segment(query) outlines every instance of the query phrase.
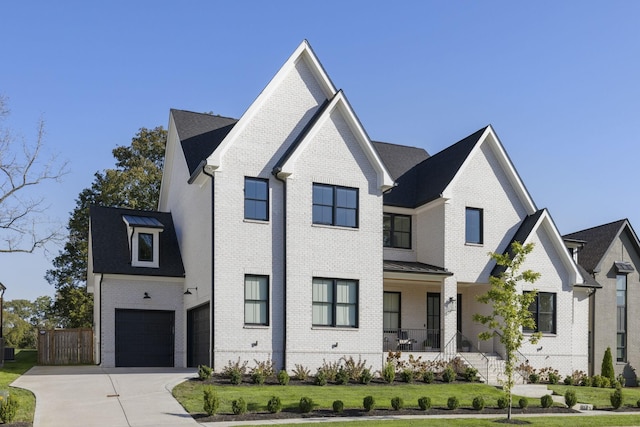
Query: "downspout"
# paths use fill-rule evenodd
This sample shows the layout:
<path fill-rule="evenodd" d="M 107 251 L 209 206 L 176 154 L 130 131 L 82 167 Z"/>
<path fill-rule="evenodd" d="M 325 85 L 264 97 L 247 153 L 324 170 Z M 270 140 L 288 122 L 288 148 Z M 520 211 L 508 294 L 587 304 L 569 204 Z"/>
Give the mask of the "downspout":
<path fill-rule="evenodd" d="M 210 336 L 211 340 L 210 347 L 210 365 L 215 371 L 214 360 L 215 362 L 214 353 L 214 338 L 215 312 L 214 307 L 215 295 L 214 280 L 215 276 L 214 272 L 215 252 L 215 211 L 214 213 L 215 200 L 214 175 L 208 172 L 205 164 L 202 167 L 202 172 L 211 178 L 211 290 L 210 313 L 211 321 Z"/>
<path fill-rule="evenodd" d="M 102 338 L 103 320 L 102 316 L 103 310 L 103 282 L 104 274 L 101 274 L 100 277 L 99 286 L 100 290 L 99 295 L 100 302 L 99 303 L 99 311 L 100 327 L 98 333 L 99 346 L 98 347 L 98 365 L 101 365 L 102 351 Z"/>
<path fill-rule="evenodd" d="M 282 368 L 286 370 L 287 350 L 287 227 L 287 213 L 286 206 L 287 198 L 286 196 L 287 192 L 286 179 L 281 178 L 277 175 L 281 170 L 280 166 L 273 169 L 272 173 L 275 178 L 283 183 L 283 213 L 282 217 L 283 231 L 283 287 L 282 291 L 283 293 L 283 350 Z"/>
<path fill-rule="evenodd" d="M 589 375 L 593 376 L 595 372 L 595 316 L 595 295 L 598 288 L 592 288 L 592 292 L 588 295 L 589 301 L 589 310 L 590 322 L 592 330 L 591 336 L 589 337 L 590 341 L 588 345 L 590 348 L 590 353 L 588 356 L 590 359 L 590 365 L 591 371 Z"/>

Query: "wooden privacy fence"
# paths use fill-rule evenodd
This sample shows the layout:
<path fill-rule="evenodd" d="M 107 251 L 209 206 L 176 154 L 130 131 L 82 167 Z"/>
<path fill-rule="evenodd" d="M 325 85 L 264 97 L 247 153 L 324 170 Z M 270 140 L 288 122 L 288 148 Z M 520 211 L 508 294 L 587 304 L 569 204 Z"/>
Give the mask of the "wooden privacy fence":
<path fill-rule="evenodd" d="M 93 364 L 93 330 L 89 328 L 79 328 L 77 329 L 68 329 L 40 330 L 38 337 L 38 364 L 43 365 L 60 365 L 83 364 Z"/>

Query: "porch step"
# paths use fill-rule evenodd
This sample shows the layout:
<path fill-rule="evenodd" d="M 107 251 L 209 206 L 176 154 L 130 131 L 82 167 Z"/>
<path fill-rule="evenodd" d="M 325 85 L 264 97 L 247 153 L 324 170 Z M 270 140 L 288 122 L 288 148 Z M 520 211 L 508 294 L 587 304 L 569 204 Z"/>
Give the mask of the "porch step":
<path fill-rule="evenodd" d="M 498 354 L 492 353 L 462 352 L 457 355 L 469 366 L 473 367 L 478 370 L 478 374 L 485 383 L 491 385 L 500 385 L 505 378 L 504 373 L 504 366 L 505 362 Z M 516 372 L 514 379 L 516 384 L 525 384 L 524 379 Z"/>

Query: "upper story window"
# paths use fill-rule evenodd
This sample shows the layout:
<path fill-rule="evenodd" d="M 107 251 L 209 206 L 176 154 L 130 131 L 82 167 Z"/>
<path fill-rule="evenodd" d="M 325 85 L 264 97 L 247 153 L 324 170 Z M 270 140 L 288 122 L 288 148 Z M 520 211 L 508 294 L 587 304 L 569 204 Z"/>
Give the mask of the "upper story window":
<path fill-rule="evenodd" d="M 619 362 L 625 362 L 627 359 L 627 347 L 626 343 L 627 331 L 627 274 L 618 274 L 616 277 L 616 303 L 617 307 L 616 316 L 617 333 L 616 342 L 616 360 Z"/>
<path fill-rule="evenodd" d="M 465 214 L 465 239 L 466 243 L 477 244 L 483 244 L 483 209 L 467 207 Z"/>
<path fill-rule="evenodd" d="M 331 279 L 321 278 L 314 278 L 312 284 L 312 325 L 317 326 L 342 327 L 358 327 L 358 282 L 354 280 Z"/>
<path fill-rule="evenodd" d="M 320 224 L 356 228 L 358 227 L 358 189 L 353 188 L 313 183 L 313 224 Z"/>
<path fill-rule="evenodd" d="M 389 247 L 409 249 L 411 248 L 411 216 L 389 213 L 384 213 L 383 220 L 383 243 L 384 247 Z"/>
<path fill-rule="evenodd" d="M 532 303 L 529 308 L 536 325 L 536 329 L 525 329 L 526 332 L 556 333 L 556 294 L 554 293 L 538 292 L 535 299 Z"/>
<path fill-rule="evenodd" d="M 128 228 L 128 239 L 131 258 L 131 265 L 135 267 L 142 267 L 159 268 L 159 242 L 160 234 L 164 228 L 163 224 L 156 218 L 147 216 L 123 215 L 123 220 Z"/>
<path fill-rule="evenodd" d="M 246 219 L 267 221 L 269 219 L 268 204 L 268 180 L 264 179 L 245 177 L 244 198 L 244 218 Z"/>

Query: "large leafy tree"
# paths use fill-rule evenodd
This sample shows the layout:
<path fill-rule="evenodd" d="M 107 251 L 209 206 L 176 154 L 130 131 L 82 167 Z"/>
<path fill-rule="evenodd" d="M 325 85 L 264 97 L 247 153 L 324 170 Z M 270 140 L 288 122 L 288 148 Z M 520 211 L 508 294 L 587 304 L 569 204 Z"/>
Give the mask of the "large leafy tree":
<path fill-rule="evenodd" d="M 48 296 L 42 296 L 33 301 L 20 299 L 5 301 L 4 306 L 3 320 L 5 344 L 10 347 L 23 348 L 36 348 L 37 344 L 37 334 L 39 329 L 54 327 L 57 323 L 51 314 L 52 299 Z"/>
<path fill-rule="evenodd" d="M 57 298 L 54 304 L 54 312 L 60 317 L 62 326 L 71 328 L 78 327 L 89 327 L 92 323 L 92 298 L 86 292 L 89 218 L 89 208 L 90 204 L 138 209 L 157 209 L 167 133 L 161 126 L 153 129 L 142 128 L 132 139 L 130 146 L 118 146 L 112 152 L 116 162 L 115 168 L 95 173 L 92 185 L 81 191 L 76 201 L 76 206 L 70 217 L 68 225 L 68 238 L 63 249 L 53 261 L 53 268 L 47 271 L 46 277 L 49 283 L 55 286 L 58 292 Z"/>
<path fill-rule="evenodd" d="M 535 321 L 529 308 L 536 298 L 537 291 L 527 292 L 522 291 L 521 282 L 533 283 L 540 277 L 540 273 L 529 270 L 520 271 L 527 255 L 532 252 L 534 245 L 531 243 L 524 245 L 516 241 L 511 246 L 511 251 L 504 254 L 492 253 L 488 254 L 501 267 L 501 273 L 490 277 L 490 288 L 485 294 L 478 296 L 477 301 L 492 305 L 492 313 L 487 315 L 474 314 L 473 319 L 490 328 L 478 335 L 481 340 L 493 339 L 495 331 L 499 332 L 500 342 L 504 345 L 506 354 L 505 371 L 506 379 L 502 385 L 508 399 L 508 413 L 507 418 L 511 420 L 512 397 L 511 390 L 514 384 L 513 376 L 517 359 L 517 353 L 526 339 L 533 343 L 537 342 L 541 336 L 538 332 L 525 337 L 522 329 L 535 330 Z"/>

